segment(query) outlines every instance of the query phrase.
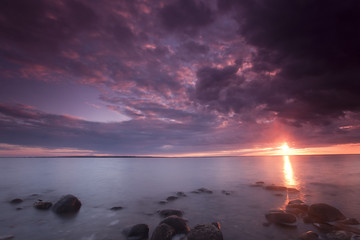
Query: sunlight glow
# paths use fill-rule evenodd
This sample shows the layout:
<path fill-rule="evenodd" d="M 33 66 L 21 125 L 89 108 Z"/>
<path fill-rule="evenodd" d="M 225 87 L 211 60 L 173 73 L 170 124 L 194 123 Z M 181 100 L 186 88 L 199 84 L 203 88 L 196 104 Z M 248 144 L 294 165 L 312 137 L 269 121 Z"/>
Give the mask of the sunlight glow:
<path fill-rule="evenodd" d="M 290 149 L 287 143 L 285 142 L 280 148 L 282 149 L 283 155 L 288 155 L 290 150 Z"/>
<path fill-rule="evenodd" d="M 294 177 L 293 170 L 289 157 L 290 156 L 284 156 L 284 164 L 283 168 L 285 183 L 288 186 L 292 186 L 297 185 L 297 183 Z"/>

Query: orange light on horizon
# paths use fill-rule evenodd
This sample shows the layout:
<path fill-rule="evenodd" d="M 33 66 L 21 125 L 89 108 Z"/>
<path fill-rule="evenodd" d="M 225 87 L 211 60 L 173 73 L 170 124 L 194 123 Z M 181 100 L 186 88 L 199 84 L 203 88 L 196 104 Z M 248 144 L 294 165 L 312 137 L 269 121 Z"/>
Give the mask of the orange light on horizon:
<path fill-rule="evenodd" d="M 283 155 L 289 155 L 290 149 L 290 148 L 286 142 L 279 148 L 283 150 L 282 151 Z"/>

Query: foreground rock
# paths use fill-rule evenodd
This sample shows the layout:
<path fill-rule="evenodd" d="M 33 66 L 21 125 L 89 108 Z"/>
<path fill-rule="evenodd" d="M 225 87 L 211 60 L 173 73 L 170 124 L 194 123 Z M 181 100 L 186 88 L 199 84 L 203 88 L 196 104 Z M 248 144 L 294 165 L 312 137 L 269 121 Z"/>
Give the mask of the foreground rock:
<path fill-rule="evenodd" d="M 334 231 L 332 232 L 331 232 L 327 234 L 326 235 L 329 240 L 350 240 L 352 235 L 351 233 L 344 231 Z"/>
<path fill-rule="evenodd" d="M 73 213 L 78 212 L 82 205 L 78 198 L 70 194 L 64 196 L 58 201 L 54 204 L 53 209 L 54 212 L 58 214 L 71 213 Z"/>
<path fill-rule="evenodd" d="M 309 232 L 306 232 L 302 234 L 301 235 L 299 238 L 299 240 L 317 240 L 319 239 L 319 235 L 315 232 L 311 231 L 307 231 Z"/>
<path fill-rule="evenodd" d="M 52 203 L 50 202 L 48 202 L 40 200 L 35 202 L 34 201 L 33 207 L 40 210 L 45 210 L 49 209 L 52 205 Z"/>
<path fill-rule="evenodd" d="M 23 202 L 25 200 L 18 198 L 14 198 L 16 199 L 13 199 L 9 202 L 12 204 L 18 204 Z"/>
<path fill-rule="evenodd" d="M 278 211 L 280 212 L 271 212 L 266 214 L 265 216 L 266 218 L 269 222 L 285 226 L 297 226 L 295 225 L 296 221 L 297 221 L 295 216 L 291 214 L 284 212 Z"/>
<path fill-rule="evenodd" d="M 175 230 L 175 234 L 185 234 L 189 232 L 190 230 L 190 229 L 187 224 L 185 220 L 177 216 L 169 216 L 160 222 L 160 224 L 166 224 L 170 226 Z"/>
<path fill-rule="evenodd" d="M 171 240 L 174 235 L 175 235 L 175 231 L 173 227 L 172 227 L 167 224 L 163 223 L 159 225 L 155 228 L 155 229 L 151 237 L 151 240 Z"/>
<path fill-rule="evenodd" d="M 323 203 L 317 203 L 319 204 L 314 204 L 310 206 L 308 212 L 309 216 L 313 217 L 314 218 L 320 222 L 327 222 L 343 220 L 345 219 L 345 216 L 336 208 L 327 204 Z"/>
<path fill-rule="evenodd" d="M 149 226 L 145 224 L 138 224 L 124 229 L 123 232 L 124 235 L 130 240 L 143 240 L 148 239 L 149 233 Z"/>
<path fill-rule="evenodd" d="M 160 210 L 159 213 L 160 216 L 164 217 L 168 217 L 174 215 L 180 217 L 184 216 L 183 215 L 183 212 L 181 210 L 171 209 L 163 209 L 165 210 Z"/>
<path fill-rule="evenodd" d="M 201 224 L 203 225 L 198 225 L 196 226 L 192 229 L 191 230 L 187 236 L 187 239 L 190 240 L 223 240 L 223 236 L 221 230 L 214 225 L 212 224 Z"/>

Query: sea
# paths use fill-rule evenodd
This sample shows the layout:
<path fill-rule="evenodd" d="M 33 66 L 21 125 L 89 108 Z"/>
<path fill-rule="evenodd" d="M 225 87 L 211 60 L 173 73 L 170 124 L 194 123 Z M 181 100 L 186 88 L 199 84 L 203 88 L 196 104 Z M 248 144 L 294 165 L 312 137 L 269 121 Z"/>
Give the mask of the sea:
<path fill-rule="evenodd" d="M 150 235 L 162 219 L 157 212 L 163 209 L 177 209 L 182 210 L 190 228 L 200 224 L 220 222 L 224 240 L 274 240 L 296 239 L 303 233 L 310 230 L 318 232 L 322 239 L 327 239 L 327 235 L 320 232 L 311 224 L 305 224 L 299 217 L 297 227 L 289 228 L 267 223 L 265 214 L 271 210 L 284 209 L 290 200 L 299 199 L 310 205 L 316 203 L 327 203 L 339 209 L 345 216 L 360 219 L 360 155 L 332 155 L 328 156 L 281 156 L 235 157 L 181 158 L 0 158 L 0 236 L 12 236 L 16 239 L 57 240 L 63 239 L 96 240 L 126 239 L 122 232 L 127 227 L 141 223 L 147 224 L 150 228 Z M 50 210 L 38 210 L 33 207 L 33 203 L 39 199 L 55 203 L 62 195 L 73 194 L 83 203 L 78 213 L 70 217 L 59 216 Z M 296 188 L 299 192 L 289 191 L 277 192 L 254 186 L 255 182 L 264 182 L 264 185 L 275 185 Z M 163 204 L 158 203 L 170 196 L 174 196 L 180 191 L 187 195 Z M 25 200 L 18 204 L 8 203 L 16 197 Z M 200 188 L 208 188 L 212 193 L 195 192 Z M 109 209 L 120 205 L 123 209 L 115 211 Z"/>

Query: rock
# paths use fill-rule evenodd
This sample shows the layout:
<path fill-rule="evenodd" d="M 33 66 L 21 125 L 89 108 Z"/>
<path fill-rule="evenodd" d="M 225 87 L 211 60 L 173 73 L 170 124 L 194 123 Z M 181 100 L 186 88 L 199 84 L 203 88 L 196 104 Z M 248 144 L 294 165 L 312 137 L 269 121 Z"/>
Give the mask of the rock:
<path fill-rule="evenodd" d="M 358 228 L 353 227 L 342 223 L 340 222 L 339 222 L 335 223 L 336 230 L 337 229 L 339 229 L 344 230 L 350 232 L 352 232 L 356 234 L 360 234 L 360 229 Z"/>
<path fill-rule="evenodd" d="M 5 236 L 0 236 L 0 240 L 7 240 L 15 238 L 15 236 L 11 235 L 7 235 Z"/>
<path fill-rule="evenodd" d="M 119 206 L 115 206 L 111 208 L 110 209 L 110 210 L 115 211 L 117 211 L 123 209 L 123 207 Z"/>
<path fill-rule="evenodd" d="M 164 200 L 162 200 L 157 203 L 161 204 L 165 204 L 169 202 L 165 200 Z"/>
<path fill-rule="evenodd" d="M 209 193 L 210 194 L 214 192 L 206 188 L 201 188 L 196 191 L 198 191 L 204 193 Z"/>
<path fill-rule="evenodd" d="M 299 190 L 295 188 L 287 188 L 287 191 L 290 193 L 295 193 L 299 192 Z"/>
<path fill-rule="evenodd" d="M 212 224 L 201 224 L 203 225 L 198 225 L 196 226 L 188 233 L 187 238 L 189 240 L 223 240 L 223 236 L 221 230 Z"/>
<path fill-rule="evenodd" d="M 174 235 L 175 235 L 175 231 L 173 227 L 172 227 L 167 224 L 163 223 L 163 224 L 158 225 L 153 232 L 151 238 L 151 240 L 171 240 Z"/>
<path fill-rule="evenodd" d="M 326 236 L 327 236 L 329 240 L 350 240 L 352 235 L 351 233 L 345 231 L 341 231 L 341 230 L 339 231 L 334 231 L 326 234 Z"/>
<path fill-rule="evenodd" d="M 230 191 L 222 190 L 222 193 L 226 195 L 230 195 L 232 193 Z"/>
<path fill-rule="evenodd" d="M 342 224 L 351 225 L 358 225 L 360 224 L 358 220 L 354 218 L 348 218 L 341 222 Z"/>
<path fill-rule="evenodd" d="M 14 198 L 16 199 L 13 199 L 9 202 L 12 204 L 18 204 L 23 202 L 25 200 L 18 198 Z"/>
<path fill-rule="evenodd" d="M 130 240 L 143 240 L 148 239 L 149 231 L 149 226 L 145 224 L 138 224 L 124 229 L 123 232 L 124 235 Z"/>
<path fill-rule="evenodd" d="M 288 205 L 293 204 L 301 204 L 305 203 L 301 200 L 297 199 L 296 200 L 292 200 L 288 202 Z"/>
<path fill-rule="evenodd" d="M 314 204 L 310 206 L 308 212 L 309 216 L 317 218 L 322 222 L 329 222 L 333 221 L 344 220 L 345 218 L 345 216 L 336 208 L 327 204 L 323 203 L 317 203 L 319 204 Z"/>
<path fill-rule="evenodd" d="M 191 192 L 191 193 L 195 193 L 196 194 L 200 193 L 200 191 L 196 190 L 192 191 Z"/>
<path fill-rule="evenodd" d="M 169 196 L 169 198 L 168 196 L 166 200 L 168 201 L 172 201 L 178 199 L 178 197 L 176 196 Z"/>
<path fill-rule="evenodd" d="M 187 195 L 183 192 L 178 192 L 175 194 L 179 197 L 186 197 Z"/>
<path fill-rule="evenodd" d="M 274 191 L 286 191 L 287 189 L 287 188 L 283 186 L 269 185 L 270 186 L 265 186 L 266 191 L 267 190 Z"/>
<path fill-rule="evenodd" d="M 303 203 L 294 203 L 292 204 L 288 204 L 286 207 L 287 210 L 292 209 L 297 209 L 305 213 L 308 211 L 309 206 Z"/>
<path fill-rule="evenodd" d="M 49 209 L 52 205 L 52 203 L 50 202 L 48 202 L 40 200 L 35 202 L 34 201 L 33 207 L 37 209 L 44 210 L 45 210 Z"/>
<path fill-rule="evenodd" d="M 334 230 L 335 229 L 333 225 L 326 223 L 313 223 L 313 227 L 314 225 L 319 231 L 327 233 L 328 232 L 330 232 Z"/>
<path fill-rule="evenodd" d="M 269 222 L 281 225 L 288 226 L 297 226 L 295 225 L 296 221 L 297 221 L 295 216 L 291 214 L 283 212 L 270 212 L 265 215 L 266 218 Z"/>
<path fill-rule="evenodd" d="M 17 210 L 22 210 L 24 208 L 19 207 L 17 208 L 15 209 Z"/>
<path fill-rule="evenodd" d="M 259 185 L 264 185 L 266 183 L 262 181 L 258 181 L 254 184 Z"/>
<path fill-rule="evenodd" d="M 213 225 L 220 230 L 221 230 L 221 226 L 219 222 L 212 222 L 211 224 Z"/>
<path fill-rule="evenodd" d="M 70 194 L 64 196 L 54 204 L 53 209 L 54 212 L 58 214 L 69 213 L 74 213 L 78 211 L 80 209 L 82 204 L 81 203 L 78 198 Z"/>
<path fill-rule="evenodd" d="M 183 211 L 174 209 L 163 209 L 165 210 L 160 210 L 159 212 L 160 216 L 164 217 L 168 217 L 174 215 L 180 217 L 184 216 L 183 215 Z"/>
<path fill-rule="evenodd" d="M 159 223 L 161 224 L 164 223 L 170 226 L 175 230 L 175 234 L 180 234 L 185 233 L 185 234 L 189 232 L 190 230 L 185 220 L 177 216 L 171 216 L 167 217 Z"/>
<path fill-rule="evenodd" d="M 299 240 L 317 240 L 319 239 L 319 235 L 315 232 L 311 231 L 307 231 L 309 232 L 306 232 L 302 234 L 301 235 L 299 238 Z"/>

